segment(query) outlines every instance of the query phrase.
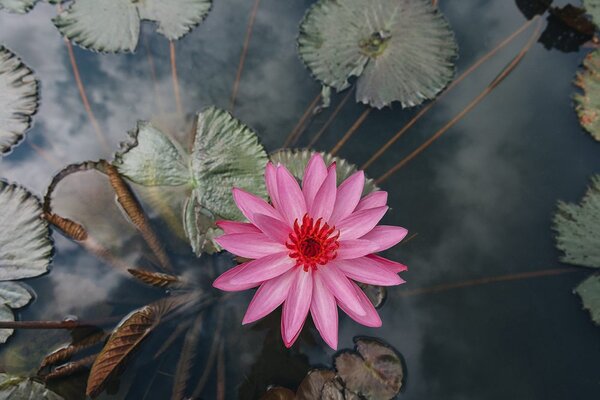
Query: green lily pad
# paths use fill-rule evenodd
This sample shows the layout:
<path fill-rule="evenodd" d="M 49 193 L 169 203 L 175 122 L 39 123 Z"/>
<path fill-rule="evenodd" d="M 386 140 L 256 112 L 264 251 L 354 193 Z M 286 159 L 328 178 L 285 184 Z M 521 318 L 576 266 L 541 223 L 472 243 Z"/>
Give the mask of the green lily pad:
<path fill-rule="evenodd" d="M 582 89 L 583 93 L 574 95 L 574 99 L 576 104 L 576 110 L 582 127 L 586 130 L 593 136 L 595 140 L 600 141 L 600 50 L 595 50 L 586 56 L 583 63 L 584 69 L 578 73 L 575 82 L 578 87 Z"/>
<path fill-rule="evenodd" d="M 275 164 L 280 163 L 286 167 L 298 180 L 302 181 L 306 166 L 315 151 L 307 149 L 281 149 L 271 154 L 270 159 Z M 337 185 L 338 185 L 358 170 L 357 166 L 354 165 L 344 159 L 333 156 L 327 153 L 321 152 L 326 165 L 336 162 Z M 363 196 L 379 189 L 375 184 L 373 180 L 367 177 L 364 184 Z"/>
<path fill-rule="evenodd" d="M 591 276 L 585 280 L 575 288 L 574 292 L 578 294 L 581 298 L 583 303 L 583 307 L 589 311 L 592 319 L 597 325 L 600 325 L 600 275 L 596 274 L 596 275 Z"/>
<path fill-rule="evenodd" d="M 10 307 L 5 304 L 0 304 L 0 321 L 14 321 L 14 316 L 12 311 Z M 0 343 L 5 343 L 8 339 L 14 333 L 14 329 L 0 329 Z"/>
<path fill-rule="evenodd" d="M 7 153 L 18 143 L 22 140 L 27 130 L 31 127 L 32 117 L 37 111 L 39 98 L 39 85 L 32 71 L 13 53 L 5 47 L 0 45 L 0 155 Z"/>
<path fill-rule="evenodd" d="M 212 107 L 198 114 L 196 135 L 191 158 L 192 173 L 197 201 L 204 208 L 208 210 L 218 218 L 233 220 L 242 220 L 243 216 L 234 203 L 231 189 L 235 187 L 266 197 L 264 174 L 267 159 L 267 155 L 263 147 L 259 142 L 256 133 L 225 111 Z"/>
<path fill-rule="evenodd" d="M 360 0 L 319 0 L 308 11 L 301 24 L 298 42 L 300 56 L 316 78 L 324 84 L 340 91 L 350 87 L 350 78 L 357 77 L 356 100 L 378 108 L 390 105 L 394 101 L 399 101 L 403 107 L 411 107 L 433 98 L 450 82 L 454 75 L 454 60 L 457 55 L 457 47 L 453 33 L 445 19 L 429 0 L 372 0 L 367 2 Z"/>
<path fill-rule="evenodd" d="M 187 237 L 195 254 L 199 256 L 203 253 L 213 254 L 222 250 L 214 239 L 224 232 L 216 226 L 214 216 L 200 205 L 197 201 L 194 192 L 185 203 L 184 212 L 184 229 Z"/>
<path fill-rule="evenodd" d="M 30 291 L 20 283 L 12 282 L 0 282 L 0 321 L 14 321 L 14 316 L 11 308 L 21 308 L 28 304 L 32 300 L 32 295 Z M 14 333 L 13 329 L 0 329 L 0 343 L 5 343 L 8 338 Z"/>
<path fill-rule="evenodd" d="M 595 268 L 600 268 L 600 175 L 597 175 L 592 178 L 592 182 L 580 205 L 572 204 L 561 202 L 558 203 L 558 210 L 554 217 L 554 224 L 553 228 L 557 233 L 556 239 L 558 248 L 565 253 L 561 261 L 577 265 Z"/>
<path fill-rule="evenodd" d="M 205 18 L 211 6 L 211 0 L 174 0 L 167 2 L 159 0 L 76 0 L 52 20 L 63 36 L 82 47 L 99 52 L 133 52 L 138 44 L 141 18 L 158 22 L 158 31 L 170 40 L 177 40 L 187 33 Z"/>
<path fill-rule="evenodd" d="M 37 276 L 47 272 L 50 263 L 53 247 L 47 222 L 42 217 L 42 210 L 39 200 L 22 187 L 0 180 L 0 235 L 0 281 L 13 280 Z"/>
<path fill-rule="evenodd" d="M 171 140 L 168 136 L 148 122 L 140 121 L 136 129 L 130 133 L 132 141 L 122 144 L 122 150 L 115 155 L 113 163 L 120 173 L 132 181 L 145 186 L 176 186 L 189 184 L 191 180 L 188 157 L 178 144 Z"/>
<path fill-rule="evenodd" d="M 39 400 L 63 400 L 63 398 L 45 387 L 45 385 L 30 378 L 18 377 L 10 375 L 4 373 L 0 373 L 0 398 L 8 400 L 32 399 Z"/>
<path fill-rule="evenodd" d="M 12 13 L 16 13 L 23 14 L 29 12 L 37 2 L 39 0 L 0 0 L 0 10 L 4 9 Z"/>
<path fill-rule="evenodd" d="M 583 0 L 583 5 L 589 15 L 591 15 L 593 22 L 598 26 L 600 26 L 600 0 Z"/>

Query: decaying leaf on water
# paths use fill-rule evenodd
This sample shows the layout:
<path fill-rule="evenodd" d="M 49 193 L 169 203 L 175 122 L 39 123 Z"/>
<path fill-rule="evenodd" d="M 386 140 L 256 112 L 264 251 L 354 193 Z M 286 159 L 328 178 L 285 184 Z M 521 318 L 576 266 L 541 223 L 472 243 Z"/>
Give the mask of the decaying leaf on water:
<path fill-rule="evenodd" d="M 318 369 L 309 371 L 309 372 L 298 388 L 296 394 L 296 398 L 299 400 L 308 400 L 321 399 L 323 389 L 326 383 L 336 379 L 335 371 Z"/>
<path fill-rule="evenodd" d="M 163 288 L 175 286 L 180 282 L 178 277 L 164 273 L 147 271 L 139 269 L 128 269 L 128 272 L 134 277 L 142 282 L 147 284 L 151 286 Z"/>

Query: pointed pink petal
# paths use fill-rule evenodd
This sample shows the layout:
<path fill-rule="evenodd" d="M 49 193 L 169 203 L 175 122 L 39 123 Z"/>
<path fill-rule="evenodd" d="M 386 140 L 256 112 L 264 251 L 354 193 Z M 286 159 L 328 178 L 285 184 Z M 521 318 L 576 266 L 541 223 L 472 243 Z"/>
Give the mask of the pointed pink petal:
<path fill-rule="evenodd" d="M 275 242 L 284 244 L 288 239 L 291 232 L 291 228 L 285 223 L 280 220 L 258 213 L 254 215 L 256 226 L 267 236 Z"/>
<path fill-rule="evenodd" d="M 285 345 L 289 347 L 293 344 L 303 326 L 307 316 L 311 302 L 313 287 L 313 273 L 311 268 L 306 272 L 300 267 L 293 272 L 295 276 L 286 300 L 283 307 L 282 321 L 283 335 Z"/>
<path fill-rule="evenodd" d="M 219 276 L 213 283 L 213 287 L 217 288 L 224 291 L 240 291 L 249 289 L 258 286 L 261 282 L 255 283 L 241 284 L 236 284 L 232 283 L 232 278 L 243 270 L 247 267 L 248 263 L 244 263 L 228 270 Z"/>
<path fill-rule="evenodd" d="M 336 350 L 338 342 L 338 321 L 337 304 L 334 297 L 320 277 L 320 271 L 316 270 L 313 276 L 313 294 L 310 309 L 313 321 L 322 338 L 332 349 Z"/>
<path fill-rule="evenodd" d="M 384 191 L 375 191 L 362 198 L 356 207 L 354 212 L 359 211 L 366 209 L 384 206 L 387 205 L 388 193 Z"/>
<path fill-rule="evenodd" d="M 316 220 L 322 218 L 327 222 L 331 215 L 336 199 L 336 167 L 334 163 L 328 170 L 326 177 L 316 194 L 310 210 L 310 216 Z"/>
<path fill-rule="evenodd" d="M 277 184 L 277 169 L 272 162 L 268 162 L 265 171 L 265 180 L 267 191 L 273 205 L 276 210 L 281 210 L 281 205 L 279 201 L 278 191 Z"/>
<path fill-rule="evenodd" d="M 352 214 L 337 224 L 336 228 L 340 230 L 340 237 L 342 240 L 355 239 L 360 238 L 368 233 L 375 228 L 388 209 L 387 205 L 382 207 L 372 208 L 352 213 Z"/>
<path fill-rule="evenodd" d="M 366 240 L 358 239 L 352 240 L 340 240 L 340 246 L 337 252 L 337 259 L 343 260 L 348 259 L 353 259 L 365 256 L 375 252 L 378 247 L 377 244 Z"/>
<path fill-rule="evenodd" d="M 294 277 L 294 270 L 290 270 L 280 276 L 263 283 L 258 290 L 250 303 L 243 319 L 242 324 L 246 324 L 254 322 L 262 318 L 270 313 L 283 303 L 283 301 L 287 298 L 290 287 Z"/>
<path fill-rule="evenodd" d="M 220 221 L 216 221 L 216 225 L 226 233 L 224 234 L 243 233 L 258 233 L 262 232 L 254 225 L 255 224 L 242 222 L 221 220 Z"/>
<path fill-rule="evenodd" d="M 320 153 L 315 152 L 306 166 L 302 184 L 302 190 L 306 201 L 307 209 L 310 210 L 314 199 L 318 191 L 327 175 L 327 168 Z"/>
<path fill-rule="evenodd" d="M 361 289 L 354 283 L 352 283 L 354 289 L 356 294 L 360 300 L 361 305 L 365 311 L 365 314 L 363 315 L 358 314 L 353 311 L 340 302 L 337 302 L 342 310 L 355 321 L 363 325 L 370 327 L 380 327 L 382 324 L 381 320 L 376 310 L 370 301 Z"/>
<path fill-rule="evenodd" d="M 406 236 L 408 232 L 405 228 L 394 226 L 388 226 L 382 225 L 375 227 L 368 233 L 361 237 L 361 239 L 368 240 L 377 243 L 379 247 L 377 251 L 378 252 L 386 250 L 394 246 L 403 240 Z"/>
<path fill-rule="evenodd" d="M 253 283 L 260 283 L 272 279 L 281 275 L 288 271 L 295 266 L 295 261 L 289 257 L 287 252 L 282 252 L 267 256 L 248 262 L 245 268 L 231 278 L 231 283 L 235 285 L 241 285 Z"/>
<path fill-rule="evenodd" d="M 364 186 L 364 171 L 357 171 L 343 182 L 338 189 L 334 209 L 330 219 L 330 224 L 336 224 L 348 216 L 353 212 L 360 200 Z"/>
<path fill-rule="evenodd" d="M 281 252 L 287 250 L 283 244 L 275 242 L 262 233 L 241 233 L 239 234 L 226 234 L 214 239 L 218 244 L 226 250 L 238 256 L 246 258 L 255 259 L 260 258 L 275 253 Z"/>
<path fill-rule="evenodd" d="M 366 257 L 375 261 L 379 263 L 382 267 L 387 269 L 395 273 L 398 273 L 406 271 L 408 269 L 407 266 L 402 264 L 382 257 L 374 254 L 366 256 Z"/>
<path fill-rule="evenodd" d="M 281 216 L 278 211 L 274 209 L 271 205 L 261 198 L 238 188 L 233 188 L 233 194 L 234 200 L 242 213 L 249 221 L 254 222 L 254 214 L 258 213 L 270 216 L 277 219 L 281 219 Z"/>
<path fill-rule="evenodd" d="M 277 168 L 277 179 L 279 199 L 282 208 L 281 212 L 290 226 L 293 226 L 294 220 L 302 221 L 302 217 L 306 214 L 307 210 L 304 196 L 296 180 L 293 176 L 283 165 Z"/>
<path fill-rule="evenodd" d="M 348 260 L 335 260 L 331 262 L 349 278 L 356 281 L 372 285 L 385 286 L 392 286 L 404 283 L 404 281 L 395 273 L 381 266 L 380 264 L 373 260 L 365 257 Z"/>
<path fill-rule="evenodd" d="M 352 285 L 352 282 L 333 264 L 330 263 L 319 267 L 319 274 L 325 284 L 332 294 L 333 294 L 340 304 L 344 304 L 345 308 L 352 310 L 352 312 L 358 315 L 365 315 L 365 311 Z"/>

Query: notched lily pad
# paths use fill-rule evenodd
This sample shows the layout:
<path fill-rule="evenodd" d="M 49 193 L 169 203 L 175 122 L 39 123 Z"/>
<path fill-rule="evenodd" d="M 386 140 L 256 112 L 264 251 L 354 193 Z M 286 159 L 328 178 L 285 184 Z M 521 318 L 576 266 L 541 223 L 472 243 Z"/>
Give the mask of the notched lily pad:
<path fill-rule="evenodd" d="M 46 388 L 44 384 L 38 382 L 30 378 L 18 377 L 10 375 L 4 373 L 0 373 L 0 399 L 25 399 L 48 400 L 63 400 L 63 397 L 60 396 Z"/>
<path fill-rule="evenodd" d="M 337 355 L 334 362 L 338 375 L 343 381 L 348 390 L 367 399 L 391 399 L 399 393 L 403 383 L 404 373 L 402 361 L 397 352 L 388 345 L 376 339 L 368 338 L 355 338 L 356 352 L 342 352 Z"/>
<path fill-rule="evenodd" d="M 349 78 L 358 77 L 356 100 L 378 108 L 390 105 L 394 101 L 399 101 L 403 107 L 411 107 L 433 98 L 447 85 L 454 75 L 454 60 L 457 55 L 457 48 L 452 29 L 430 0 L 372 0 L 368 2 L 360 0 L 319 0 L 308 11 L 301 24 L 298 42 L 300 56 L 315 77 L 325 85 L 333 87 L 339 92 L 350 86 Z"/>
<path fill-rule="evenodd" d="M 600 141 L 600 50 L 595 50 L 586 56 L 583 63 L 584 69 L 578 73 L 575 81 L 575 85 L 582 89 L 583 93 L 574 95 L 574 99 L 576 104 L 576 110 L 582 127 L 586 130 L 598 141 Z"/>
<path fill-rule="evenodd" d="M 53 247 L 47 222 L 42 217 L 42 210 L 39 200 L 25 189 L 19 186 L 0 180 L 0 236 L 0 281 L 13 280 L 38 276 L 46 272 L 51 261 Z"/>
<path fill-rule="evenodd" d="M 39 0 L 0 0 L 0 10 L 5 10 L 9 12 L 14 13 L 23 14 L 29 12 L 33 7 Z"/>
<path fill-rule="evenodd" d="M 592 182 L 580 205 L 559 202 L 557 212 L 554 217 L 554 224 L 553 229 L 557 232 L 556 239 L 558 248 L 565 253 L 561 261 L 577 265 L 595 268 L 600 268 L 600 174 L 592 177 Z"/>
<path fill-rule="evenodd" d="M 591 276 L 585 280 L 575 288 L 574 292 L 580 296 L 582 300 L 584 309 L 587 309 L 590 313 L 591 317 L 595 324 L 600 325 L 600 275 L 596 274 Z"/>
<path fill-rule="evenodd" d="M 154 21 L 158 23 L 158 31 L 170 40 L 176 40 L 182 37 L 205 18 L 211 6 L 211 0 L 174 0 L 167 2 L 163 0 L 75 0 L 72 4 L 58 15 L 53 21 L 63 36 L 84 48 L 100 52 L 133 52 L 137 46 L 139 38 L 140 24 L 141 19 Z"/>
<path fill-rule="evenodd" d="M 39 99 L 39 85 L 31 69 L 26 66 L 17 56 L 5 47 L 0 44 L 0 155 L 7 153 L 22 140 L 27 130 L 31 127 L 32 117 L 37 111 Z M 2 4 L 0 0 L 0 9 Z"/>

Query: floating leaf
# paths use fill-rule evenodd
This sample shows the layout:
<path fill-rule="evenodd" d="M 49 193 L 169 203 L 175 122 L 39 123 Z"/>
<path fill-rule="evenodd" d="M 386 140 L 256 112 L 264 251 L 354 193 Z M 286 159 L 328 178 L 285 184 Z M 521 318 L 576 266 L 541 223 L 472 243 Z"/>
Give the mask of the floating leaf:
<path fill-rule="evenodd" d="M 23 14 L 29 12 L 38 1 L 39 0 L 0 0 L 0 10 L 4 9 L 8 11 L 8 12 L 17 13 Z"/>
<path fill-rule="evenodd" d="M 203 253 L 213 254 L 222 250 L 218 244 L 214 239 L 224 232 L 215 225 L 215 217 L 210 212 L 199 205 L 196 199 L 194 192 L 187 201 L 184 208 L 184 228 L 192 249 L 198 257 Z"/>
<path fill-rule="evenodd" d="M 258 140 L 256 133 L 233 117 L 226 111 L 211 107 L 200 113 L 197 119 L 197 127 L 191 161 L 196 197 L 199 204 L 219 218 L 234 220 L 240 220 L 244 217 L 235 205 L 231 191 L 233 187 L 244 189 L 256 194 L 266 196 L 266 191 L 264 179 L 264 170 L 268 159 L 264 149 Z"/>
<path fill-rule="evenodd" d="M 164 35 L 170 40 L 177 40 L 187 33 L 196 25 L 202 21 L 210 9 L 211 0 L 174 0 L 167 2 L 163 0 L 145 0 L 141 1 L 123 0 L 74 0 L 70 7 L 63 11 L 53 20 L 62 35 L 82 47 L 101 52 L 113 52 L 134 51 L 139 39 L 140 19 L 154 20 L 158 23 L 158 31 Z"/>
<path fill-rule="evenodd" d="M 311 370 L 301 383 L 297 390 L 296 395 L 297 400 L 312 400 L 324 398 L 322 394 L 325 384 L 335 379 L 336 375 L 334 371 L 328 370 Z"/>
<path fill-rule="evenodd" d="M 592 320 L 598 325 L 600 325 L 600 275 L 596 274 L 591 276 L 585 280 L 575 288 L 575 292 L 581 297 L 584 309 L 589 310 Z"/>
<path fill-rule="evenodd" d="M 591 15 L 592 19 L 596 25 L 600 27 L 600 0 L 583 0 L 583 5 L 589 15 Z"/>
<path fill-rule="evenodd" d="M 576 110 L 581 124 L 596 140 L 600 141 L 600 50 L 595 50 L 586 56 L 583 63 L 584 67 L 583 71 L 579 72 L 574 83 L 583 90 L 583 94 L 576 94 L 574 98 L 576 105 Z"/>
<path fill-rule="evenodd" d="M 394 101 L 400 101 L 403 107 L 415 106 L 435 97 L 448 83 L 454 75 L 453 61 L 457 54 L 457 46 L 452 32 L 446 21 L 429 0 L 372 0 L 368 2 L 360 0 L 319 0 L 310 8 L 301 24 L 298 42 L 300 57 L 319 81 L 340 91 L 348 88 L 350 77 L 358 77 L 356 100 L 381 109 Z"/>
<path fill-rule="evenodd" d="M 363 283 L 357 282 L 358 285 L 363 291 L 367 296 L 368 299 L 370 300 L 374 307 L 378 308 L 382 306 L 387 296 L 387 291 L 385 287 L 365 284 Z"/>
<path fill-rule="evenodd" d="M 0 321 L 14 321 L 14 316 L 12 311 L 10 307 L 5 304 L 0 304 Z M 0 329 L 0 343 L 5 343 L 8 339 L 14 333 L 14 329 Z"/>
<path fill-rule="evenodd" d="M 175 276 L 169 275 L 164 273 L 154 272 L 147 271 L 138 269 L 128 269 L 128 272 L 137 279 L 151 286 L 163 288 L 170 287 L 175 285 L 179 283 L 179 279 Z"/>
<path fill-rule="evenodd" d="M 592 182 L 580 205 L 572 204 L 561 202 L 558 203 L 558 210 L 554 217 L 554 229 L 557 233 L 556 239 L 558 248 L 566 254 L 562 257 L 562 261 L 573 264 L 595 268 L 600 268 L 600 175 L 597 175 L 592 178 Z"/>
<path fill-rule="evenodd" d="M 394 349 L 378 340 L 369 338 L 355 338 L 356 348 L 357 353 L 353 352 L 343 352 L 337 355 L 334 361 L 338 375 L 343 381 L 347 389 L 367 399 L 374 399 L 381 400 L 394 398 L 401 390 L 404 373 L 401 359 Z"/>
<path fill-rule="evenodd" d="M 31 293 L 23 284 L 15 282 L 0 282 L 0 302 L 5 304 L 12 308 L 21 308 L 27 305 L 31 301 L 32 297 Z"/>
<path fill-rule="evenodd" d="M 42 219 L 42 210 L 38 199 L 25 189 L 19 186 L 0 180 L 0 235 L 0 281 L 13 280 L 37 276 L 46 272 L 50 263 L 53 247 L 47 222 Z"/>
<path fill-rule="evenodd" d="M 294 392 L 289 389 L 281 387 L 273 387 L 266 392 L 261 398 L 261 400 L 293 400 L 296 398 Z"/>
<path fill-rule="evenodd" d="M 188 157 L 182 149 L 165 134 L 148 122 L 138 122 L 137 130 L 130 132 L 131 142 L 122 144 L 122 149 L 115 156 L 113 164 L 121 174 L 132 181 L 145 186 L 176 186 L 189 184 L 191 180 Z"/>
<path fill-rule="evenodd" d="M 4 46 L 0 45 L 0 154 L 7 153 L 19 142 L 23 139 L 26 131 L 31 127 L 32 117 L 37 112 L 39 97 L 39 85 L 31 69 L 24 65 L 18 57 Z M 0 9 L 3 4 L 0 0 Z"/>
<path fill-rule="evenodd" d="M 270 155 L 271 161 L 276 164 L 280 163 L 286 167 L 297 179 L 302 180 L 306 166 L 315 151 L 307 149 L 283 149 L 275 152 Z M 358 170 L 356 166 L 341 158 L 333 156 L 327 153 L 321 152 L 325 162 L 328 166 L 331 162 L 336 162 L 337 183 L 338 185 L 347 178 Z M 371 178 L 366 178 L 363 193 L 363 195 L 379 189 Z"/>
<path fill-rule="evenodd" d="M 46 388 L 43 384 L 29 378 L 17 377 L 2 373 L 0 373 L 0 399 L 13 400 L 27 399 L 44 400 L 63 400 L 63 398 L 55 393 Z"/>

